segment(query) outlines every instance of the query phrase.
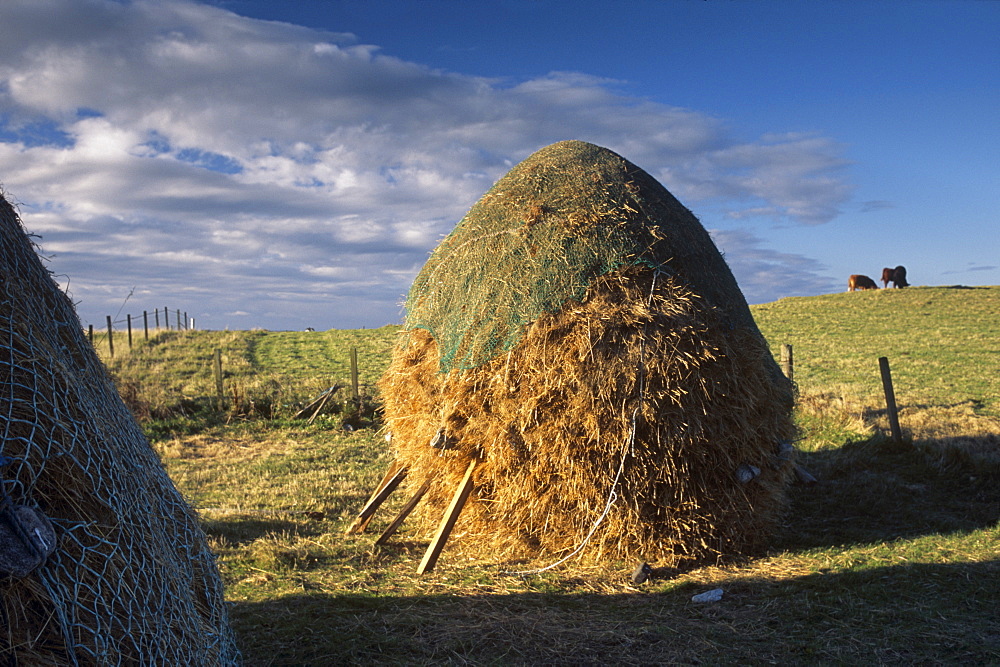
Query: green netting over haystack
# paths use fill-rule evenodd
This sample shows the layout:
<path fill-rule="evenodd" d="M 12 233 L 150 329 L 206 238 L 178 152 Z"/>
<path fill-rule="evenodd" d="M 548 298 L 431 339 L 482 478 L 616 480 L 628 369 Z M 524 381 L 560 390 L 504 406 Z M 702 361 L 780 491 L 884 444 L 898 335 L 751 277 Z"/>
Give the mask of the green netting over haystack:
<path fill-rule="evenodd" d="M 412 286 L 406 304 L 408 329 L 426 328 L 439 344 L 442 370 L 477 367 L 495 355 L 513 348 L 524 335 L 526 325 L 543 313 L 557 311 L 569 300 L 580 300 L 593 280 L 625 265 L 643 265 L 673 274 L 721 312 L 723 320 L 734 326 L 755 326 L 734 277 L 699 221 L 648 173 L 611 151 L 582 141 L 561 141 L 532 154 L 496 183 L 471 209 L 433 253 Z"/>
<path fill-rule="evenodd" d="M 229 665 L 240 659 L 227 620 L 221 577 L 195 516 L 172 483 L 87 340 L 72 305 L 42 265 L 10 204 L 0 195 L 0 487 L 0 664 L 35 665 Z"/>

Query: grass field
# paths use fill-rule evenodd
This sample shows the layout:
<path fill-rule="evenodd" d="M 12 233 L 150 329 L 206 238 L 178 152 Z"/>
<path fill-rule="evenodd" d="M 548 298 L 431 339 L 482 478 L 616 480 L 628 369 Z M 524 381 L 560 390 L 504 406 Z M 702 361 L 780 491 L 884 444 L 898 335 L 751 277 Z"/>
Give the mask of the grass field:
<path fill-rule="evenodd" d="M 820 482 L 792 487 L 789 511 L 768 555 L 631 584 L 629 575 L 638 562 L 594 563 L 584 556 L 543 574 L 523 577 L 508 573 L 545 566 L 545 562 L 504 563 L 464 548 L 459 534 L 452 538 L 435 572 L 418 578 L 414 572 L 428 541 L 404 527 L 386 549 L 372 544 L 403 499 L 393 497 L 365 534 L 345 537 L 343 533 L 389 463 L 388 447 L 377 428 L 345 429 L 358 412 L 344 389 L 312 423 L 291 416 L 330 386 L 348 384 L 350 348 L 357 348 L 363 393 L 374 394 L 373 382 L 385 367 L 397 328 L 323 332 L 169 332 L 107 361 L 178 487 L 198 510 L 226 580 L 234 628 L 247 665 L 330 665 L 350 663 L 463 664 L 1000 664 L 1000 312 L 1000 288 L 914 288 L 784 299 L 753 310 L 773 349 L 794 345 L 800 461 Z M 890 358 L 905 443 L 889 442 L 877 359 Z M 225 390 L 217 397 L 211 359 L 222 349 Z M 719 603 L 695 603 L 691 596 L 717 587 L 725 591 Z"/>

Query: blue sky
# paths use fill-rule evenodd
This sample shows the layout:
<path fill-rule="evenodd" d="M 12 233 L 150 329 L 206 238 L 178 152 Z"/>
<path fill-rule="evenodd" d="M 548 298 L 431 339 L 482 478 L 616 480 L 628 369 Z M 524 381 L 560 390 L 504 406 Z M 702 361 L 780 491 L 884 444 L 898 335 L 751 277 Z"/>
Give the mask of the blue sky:
<path fill-rule="evenodd" d="M 0 10 L 0 182 L 35 235 L 54 275 L 73 297 L 83 322 L 103 326 L 105 316 L 169 306 L 189 313 L 202 328 L 350 328 L 400 322 L 406 290 L 430 251 L 498 177 L 535 150 L 562 139 L 583 139 L 615 150 L 663 182 L 712 232 L 750 303 L 843 290 L 851 272 L 877 277 L 882 267 L 904 264 L 914 285 L 1000 285 L 1000 160 L 1000 2 L 954 0 L 761 2 L 735 0 L 561 1 L 215 0 L 209 1 L 3 0 Z"/>

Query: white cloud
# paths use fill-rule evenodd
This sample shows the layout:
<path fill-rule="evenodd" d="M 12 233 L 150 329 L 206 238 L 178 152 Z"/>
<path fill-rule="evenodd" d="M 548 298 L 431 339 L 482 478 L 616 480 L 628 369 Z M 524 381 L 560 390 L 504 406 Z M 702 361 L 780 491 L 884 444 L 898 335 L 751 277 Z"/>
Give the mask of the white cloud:
<path fill-rule="evenodd" d="M 807 135 L 768 136 L 754 142 L 734 139 L 721 119 L 615 94 L 612 81 L 564 71 L 518 84 L 447 73 L 386 56 L 347 33 L 321 32 L 281 23 L 253 20 L 185 0 L 114 2 L 107 0 L 5 0 L 0 6 L 0 138 L 0 182 L 19 200 L 27 228 L 40 235 L 57 273 L 70 275 L 83 318 L 94 320 L 135 283 L 161 298 L 190 299 L 195 290 L 204 326 L 226 326 L 213 313 L 246 312 L 262 326 L 300 328 L 306 316 L 311 326 L 372 326 L 399 319 L 398 304 L 430 249 L 499 176 L 533 151 L 557 140 L 577 138 L 609 147 L 649 171 L 689 206 L 714 200 L 734 218 L 769 217 L 815 225 L 832 219 L 848 195 L 838 146 L 826 137 Z M 317 321 L 317 294 L 332 300 L 321 321 Z M 730 263 L 754 245 L 734 243 Z M 791 258 L 771 258 L 784 267 Z"/>
<path fill-rule="evenodd" d="M 772 250 L 761 245 L 765 242 L 748 229 L 726 230 L 712 229 L 710 233 L 717 246 L 724 254 L 726 261 L 737 278 L 741 289 L 748 303 L 756 304 L 770 302 L 786 296 L 801 296 L 839 291 L 841 286 L 824 274 L 825 266 L 806 256 Z"/>

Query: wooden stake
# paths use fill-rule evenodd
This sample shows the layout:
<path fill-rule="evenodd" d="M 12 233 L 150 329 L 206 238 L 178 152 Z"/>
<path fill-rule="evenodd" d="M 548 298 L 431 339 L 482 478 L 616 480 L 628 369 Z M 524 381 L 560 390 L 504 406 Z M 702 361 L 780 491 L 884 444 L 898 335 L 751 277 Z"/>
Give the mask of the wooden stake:
<path fill-rule="evenodd" d="M 407 470 L 397 461 L 393 461 L 379 485 L 355 520 L 345 531 L 345 535 L 363 532 L 367 526 L 375 512 L 388 497 L 398 486 L 406 476 Z"/>
<path fill-rule="evenodd" d="M 887 407 L 887 413 L 890 425 L 891 433 L 893 440 L 898 444 L 902 442 L 902 436 L 898 418 L 898 413 L 894 393 L 889 365 L 887 357 L 879 357 L 879 363 Z"/>
<path fill-rule="evenodd" d="M 375 546 L 383 546 L 395 532 L 416 506 L 424 495 L 430 488 L 431 480 L 427 479 L 423 484 L 404 506 L 393 520 L 376 541 Z"/>
<path fill-rule="evenodd" d="M 357 406 L 359 403 L 359 374 L 358 365 L 357 348 L 352 347 L 350 351 L 350 371 L 352 390 L 352 398 Z"/>
<path fill-rule="evenodd" d="M 215 349 L 214 356 L 214 366 L 213 364 L 216 387 L 217 398 L 221 409 L 224 396 L 224 390 L 221 351 L 220 347 Z"/>
<path fill-rule="evenodd" d="M 324 408 L 326 404 L 330 398 L 333 394 L 333 392 L 329 390 L 322 398 L 322 399 L 311 416 L 308 420 L 308 424 L 312 424 Z"/>
<path fill-rule="evenodd" d="M 462 481 L 456 491 L 434 538 L 430 544 L 418 568 L 417 573 L 422 574 L 432 571 L 444 547 L 462 509 L 474 487 L 472 476 L 474 470 L 479 461 L 474 458 L 470 463 Z"/>
<path fill-rule="evenodd" d="M 330 397 L 340 389 L 341 385 L 338 383 L 329 388 L 318 397 L 311 402 L 294 415 L 294 419 L 302 418 L 312 410 L 312 415 L 310 419 L 310 423 L 318 414 Z"/>
<path fill-rule="evenodd" d="M 781 362 L 784 373 L 789 381 L 794 382 L 794 373 L 793 350 L 792 345 L 788 344 L 783 344 L 781 350 Z"/>

